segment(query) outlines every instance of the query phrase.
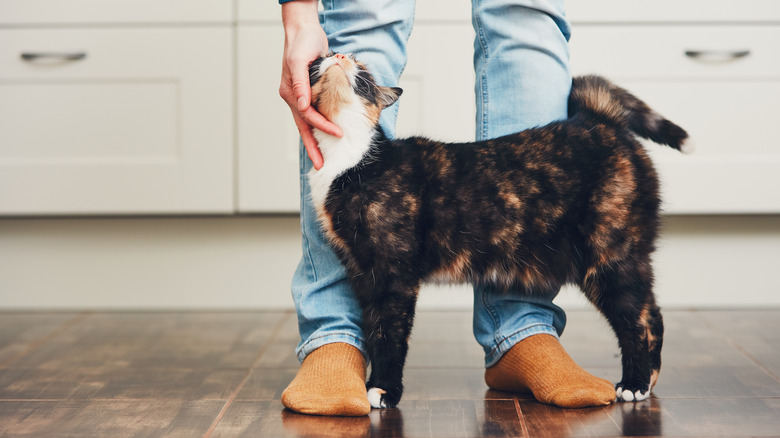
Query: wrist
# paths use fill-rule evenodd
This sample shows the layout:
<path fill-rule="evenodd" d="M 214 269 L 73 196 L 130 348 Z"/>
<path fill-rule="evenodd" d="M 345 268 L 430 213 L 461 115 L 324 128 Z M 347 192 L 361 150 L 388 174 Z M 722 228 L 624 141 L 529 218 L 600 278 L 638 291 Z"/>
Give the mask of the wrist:
<path fill-rule="evenodd" d="M 296 0 L 287 2 L 282 4 L 282 21 L 286 33 L 295 32 L 303 28 L 314 26 L 320 27 L 318 12 L 318 4 L 317 0 Z"/>

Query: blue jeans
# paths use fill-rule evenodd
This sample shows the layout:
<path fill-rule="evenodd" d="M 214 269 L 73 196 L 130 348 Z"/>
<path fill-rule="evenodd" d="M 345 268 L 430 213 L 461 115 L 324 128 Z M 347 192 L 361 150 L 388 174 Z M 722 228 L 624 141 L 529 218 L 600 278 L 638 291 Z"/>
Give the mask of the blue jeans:
<path fill-rule="evenodd" d="M 566 117 L 568 96 L 571 82 L 568 61 L 569 25 L 563 13 L 563 0 L 472 0 L 473 23 L 476 33 L 474 48 L 474 65 L 476 74 L 477 140 L 487 139 L 541 125 Z M 300 361 L 317 348 L 328 343 L 341 342 L 353 345 L 365 354 L 360 307 L 351 290 L 344 270 L 322 234 L 312 205 L 306 175 L 312 164 L 301 148 L 301 219 L 303 255 L 292 282 L 292 290 L 297 312 L 301 341 L 296 351 Z M 324 9 L 319 18 L 328 38 L 331 51 L 343 53 L 354 53 L 359 60 L 365 63 L 381 85 L 396 86 L 406 63 L 406 45 L 414 19 L 414 0 L 323 0 Z M 484 350 L 486 367 L 495 364 L 512 346 L 531 335 L 544 333 L 558 337 L 566 323 L 564 311 L 552 303 L 552 297 L 540 298 L 502 293 L 486 288 L 475 288 L 473 327 L 475 337 Z M 398 104 L 382 112 L 380 123 L 388 136 L 393 136 Z"/>

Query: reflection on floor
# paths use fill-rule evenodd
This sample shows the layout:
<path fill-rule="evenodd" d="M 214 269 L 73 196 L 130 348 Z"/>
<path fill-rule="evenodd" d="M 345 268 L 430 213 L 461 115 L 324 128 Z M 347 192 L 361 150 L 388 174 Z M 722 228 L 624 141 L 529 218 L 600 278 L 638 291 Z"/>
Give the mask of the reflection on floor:
<path fill-rule="evenodd" d="M 0 313 L 0 436 L 138 436 L 381 437 L 694 436 L 780 436 L 780 310 L 755 311 L 665 311 L 666 333 L 661 377 L 652 398 L 644 402 L 616 404 L 603 408 L 565 410 L 537 403 L 531 397 L 488 390 L 483 381 L 482 352 L 472 338 L 470 312 L 420 312 L 413 335 L 406 376 L 407 391 L 398 409 L 373 411 L 368 418 L 339 418 L 304 416 L 283 409 L 278 397 L 299 366 L 293 352 L 298 337 L 295 316 L 289 312 Z M 620 371 L 615 338 L 595 311 L 569 311 L 569 323 L 561 341 L 576 361 L 593 374 L 616 382 Z"/>

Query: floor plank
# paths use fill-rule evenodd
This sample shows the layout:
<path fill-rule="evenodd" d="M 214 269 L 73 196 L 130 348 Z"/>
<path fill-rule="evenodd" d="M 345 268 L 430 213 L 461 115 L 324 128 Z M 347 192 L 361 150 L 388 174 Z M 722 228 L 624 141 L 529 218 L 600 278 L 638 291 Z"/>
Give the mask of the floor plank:
<path fill-rule="evenodd" d="M 139 368 L 243 368 L 252 364 L 263 344 L 268 341 L 276 325 L 286 316 L 282 313 L 171 312 L 121 313 L 95 314 L 50 341 L 13 365 L 20 367 L 32 367 L 49 369 L 102 366 L 106 365 Z"/>
<path fill-rule="evenodd" d="M 67 329 L 71 323 L 76 322 L 81 319 L 82 315 L 73 313 L 11 313 L 5 312 L 0 314 L 0 368 L 11 365 L 56 335 L 62 330 Z"/>
<path fill-rule="evenodd" d="M 703 311 L 698 313 L 713 331 L 718 333 L 749 359 L 772 374 L 776 380 L 780 381 L 780 318 L 777 311 L 752 310 L 750 311 Z"/>
<path fill-rule="evenodd" d="M 157 437 L 162 436 L 189 437 L 201 435 L 209 426 L 223 405 L 221 401 L 194 401 L 143 399 L 141 400 L 86 400 L 34 401 L 0 401 L 0 436 L 59 437 L 93 437 L 97 436 L 116 437 Z"/>
<path fill-rule="evenodd" d="M 780 310 L 740 311 L 678 311 L 664 311 L 666 330 L 661 377 L 651 400 L 589 409 L 562 409 L 537 403 L 532 397 L 489 390 L 483 382 L 483 353 L 471 334 L 471 312 L 419 312 L 412 337 L 405 382 L 407 389 L 398 409 L 375 410 L 366 418 L 344 418 L 305 416 L 283 409 L 279 397 L 300 366 L 293 350 L 298 341 L 297 324 L 291 312 L 228 312 L 0 313 L 0 436 L 202 436 L 213 427 L 211 436 L 332 437 L 633 436 L 780 436 Z M 620 360 L 614 335 L 596 311 L 571 311 L 562 342 L 573 358 L 589 372 L 615 382 L 620 376 Z"/>
<path fill-rule="evenodd" d="M 225 399 L 238 385 L 247 373 L 246 369 L 211 369 L 194 366 L 190 368 L 170 368 L 93 366 L 89 367 L 57 368 L 33 368 L 29 369 L 15 368 L 0 370 L 0 399 L 52 399 L 75 400 L 106 399 L 182 399 L 186 400 Z"/>

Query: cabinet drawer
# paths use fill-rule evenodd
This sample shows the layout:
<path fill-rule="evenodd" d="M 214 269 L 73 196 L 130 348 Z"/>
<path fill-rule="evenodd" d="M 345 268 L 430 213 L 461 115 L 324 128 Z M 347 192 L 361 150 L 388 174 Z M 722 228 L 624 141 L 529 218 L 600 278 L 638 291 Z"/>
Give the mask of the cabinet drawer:
<path fill-rule="evenodd" d="M 232 107 L 231 30 L 207 27 L 174 29 L 68 30 L 0 30 L 0 214 L 62 214 L 232 212 Z"/>
<path fill-rule="evenodd" d="M 87 24 L 146 23 L 200 23 L 231 22 L 233 14 L 233 2 L 220 0 L 41 0 L 2 0 L 0 4 L 0 25 Z"/>
<path fill-rule="evenodd" d="M 652 1 L 626 0 L 590 0 L 586 1 L 566 1 L 566 12 L 572 22 L 577 23 L 589 22 L 602 23 L 628 22 L 633 23 L 663 23 L 738 22 L 766 22 L 780 20 L 780 4 L 775 0 L 684 0 L 656 0 Z"/>
<path fill-rule="evenodd" d="M 580 25 L 574 27 L 570 44 L 572 67 L 579 72 L 601 72 L 617 77 L 650 77 L 658 79 L 681 78 L 709 79 L 714 78 L 758 78 L 780 75 L 777 44 L 780 39 L 780 25 L 755 26 L 657 26 L 653 25 L 607 26 Z"/>
<path fill-rule="evenodd" d="M 658 111 L 685 128 L 697 146 L 694 155 L 684 156 L 654 145 L 649 150 L 658 164 L 664 186 L 665 211 L 673 213 L 780 213 L 780 141 L 777 136 L 775 125 L 780 116 L 780 65 L 777 61 L 776 50 L 770 46 L 780 40 L 780 26 L 605 26 L 599 27 L 577 26 L 571 43 L 572 69 L 575 74 L 596 73 L 605 75 L 633 92 Z M 692 57 L 684 53 L 691 50 L 716 52 L 710 56 Z M 746 56 L 736 56 L 729 52 L 748 51 Z"/>

